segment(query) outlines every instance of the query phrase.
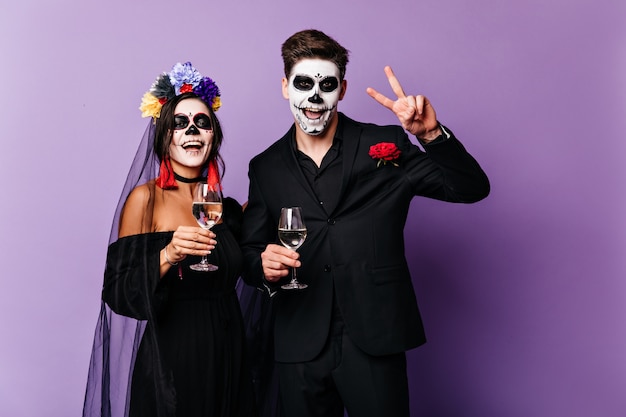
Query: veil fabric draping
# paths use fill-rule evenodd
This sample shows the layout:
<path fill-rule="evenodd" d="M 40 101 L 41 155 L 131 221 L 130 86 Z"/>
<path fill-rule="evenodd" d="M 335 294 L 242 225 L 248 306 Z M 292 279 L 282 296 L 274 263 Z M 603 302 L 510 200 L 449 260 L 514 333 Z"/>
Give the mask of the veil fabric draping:
<path fill-rule="evenodd" d="M 113 307 L 102 299 L 94 337 L 89 367 L 83 413 L 83 417 L 127 417 L 129 413 L 132 374 L 139 347 L 143 337 L 155 337 L 154 333 L 146 332 L 146 326 L 154 319 L 152 310 L 148 308 L 122 314 L 116 313 Z M 249 357 L 259 413 L 263 417 L 275 417 L 281 415 L 278 397 L 278 383 L 273 364 L 273 316 L 271 300 L 266 293 L 244 284 L 240 278 L 236 288 L 244 321 Z M 120 250 L 118 244 L 118 229 L 122 210 L 129 194 L 137 186 L 158 178 L 160 162 L 154 150 L 155 124 L 150 120 L 137 150 L 116 208 L 109 238 L 109 251 Z M 158 417 L 173 416 L 174 400 L 170 385 L 164 383 L 155 389 L 159 393 L 157 407 Z M 143 288 L 137 288 L 135 292 L 140 298 L 138 305 L 150 305 L 154 291 L 148 279 L 144 281 Z M 145 269 L 158 268 L 158 262 L 142 254 L 124 253 L 127 258 L 143 259 Z M 143 225 L 151 225 L 154 198 L 147 201 Z M 155 374 L 163 373 L 158 351 L 149 360 Z M 124 251 L 140 250 L 148 245 L 123 246 Z M 165 377 L 154 380 L 166 381 Z M 155 339 L 154 346 L 159 346 Z"/>

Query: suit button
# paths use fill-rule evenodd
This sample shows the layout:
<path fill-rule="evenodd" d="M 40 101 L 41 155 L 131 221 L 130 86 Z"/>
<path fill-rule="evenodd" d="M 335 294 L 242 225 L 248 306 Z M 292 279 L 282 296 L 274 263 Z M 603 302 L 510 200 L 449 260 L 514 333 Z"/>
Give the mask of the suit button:
<path fill-rule="evenodd" d="M 331 266 L 329 265 L 325 265 L 324 268 L 324 272 L 330 272 L 331 270 Z"/>
<path fill-rule="evenodd" d="M 334 225 L 335 223 L 335 219 L 329 218 L 327 221 L 328 224 L 330 225 Z"/>

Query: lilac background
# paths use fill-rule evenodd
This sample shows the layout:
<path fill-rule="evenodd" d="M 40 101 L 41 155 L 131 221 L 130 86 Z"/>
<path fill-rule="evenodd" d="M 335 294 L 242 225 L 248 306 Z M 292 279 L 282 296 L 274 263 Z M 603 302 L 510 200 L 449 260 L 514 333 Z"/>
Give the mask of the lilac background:
<path fill-rule="evenodd" d="M 364 94 L 368 85 L 390 94 L 382 68 L 391 64 L 408 93 L 423 93 L 432 99 L 440 119 L 454 130 L 491 176 L 492 196 L 469 207 L 415 199 L 406 231 L 411 267 L 429 339 L 427 345 L 408 353 L 413 417 L 549 417 L 626 416 L 626 332 L 624 188 L 626 53 L 625 1 L 492 1 L 442 0 L 220 2 L 193 0 L 179 3 L 159 0 L 133 1 L 25 0 L 0 4 L 1 160 L 2 196 L 0 266 L 0 416 L 76 416 L 81 410 L 110 223 L 129 166 L 146 124 L 136 107 L 158 73 L 168 70 L 174 62 L 191 60 L 201 72 L 214 78 L 222 89 L 224 106 L 218 113 L 225 129 L 226 191 L 245 202 L 247 190 L 247 161 L 285 131 L 292 119 L 280 92 L 280 42 L 297 30 L 316 26 L 335 37 L 353 52 L 347 74 L 349 89 L 340 109 L 357 120 L 397 124 L 395 117 Z"/>

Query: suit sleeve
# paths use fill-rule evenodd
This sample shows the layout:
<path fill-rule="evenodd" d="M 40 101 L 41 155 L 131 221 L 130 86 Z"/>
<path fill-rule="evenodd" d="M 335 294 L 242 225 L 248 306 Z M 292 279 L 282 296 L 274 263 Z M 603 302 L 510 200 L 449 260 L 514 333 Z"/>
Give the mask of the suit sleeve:
<path fill-rule="evenodd" d="M 403 146 L 408 155 L 404 158 L 404 164 L 410 179 L 415 194 L 449 202 L 468 203 L 473 203 L 483 199 L 490 193 L 490 184 L 488 178 L 476 160 L 469 154 L 461 143 L 447 127 L 445 130 L 451 134 L 449 138 L 437 139 L 431 143 L 424 145 L 425 153 L 413 144 Z"/>
<path fill-rule="evenodd" d="M 276 240 L 276 226 L 271 220 L 268 210 L 254 172 L 253 164 L 251 162 L 249 170 L 249 184 L 248 203 L 244 211 L 241 238 L 241 247 L 244 258 L 244 264 L 242 278 L 247 284 L 264 290 L 267 286 L 263 273 L 260 254 L 264 251 L 267 244 Z"/>

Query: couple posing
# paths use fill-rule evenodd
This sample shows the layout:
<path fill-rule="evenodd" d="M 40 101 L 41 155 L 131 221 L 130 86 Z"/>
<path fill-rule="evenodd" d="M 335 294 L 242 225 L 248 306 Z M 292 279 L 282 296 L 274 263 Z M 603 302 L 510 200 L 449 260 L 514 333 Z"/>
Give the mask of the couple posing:
<path fill-rule="evenodd" d="M 422 95 L 406 95 L 389 66 L 384 69 L 395 96 L 393 100 L 370 88 L 366 93 L 397 116 L 401 126 L 382 126 L 354 121 L 337 110 L 347 90 L 346 71 L 349 51 L 321 31 L 305 30 L 290 36 L 281 47 L 285 72 L 281 87 L 295 120 L 286 134 L 249 163 L 249 197 L 245 211 L 235 199 L 223 198 L 223 216 L 211 230 L 199 228 L 191 212 L 193 185 L 207 179 L 221 193 L 220 179 L 225 167 L 219 152 L 223 137 L 216 113 L 221 105 L 219 87 L 189 64 L 176 64 L 171 72 L 160 75 L 142 100 L 142 114 L 152 117 L 128 177 L 113 223 L 105 270 L 101 312 L 96 330 L 83 416 L 254 416 L 267 413 L 256 406 L 263 388 L 254 385 L 248 359 L 243 320 L 235 286 L 239 278 L 270 295 L 274 317 L 273 347 L 280 388 L 280 407 L 271 411 L 288 417 L 343 416 L 345 409 L 351 417 L 380 416 L 410 416 L 405 351 L 426 342 L 405 256 L 403 229 L 412 197 L 419 196 L 460 203 L 472 203 L 487 197 L 490 183 L 481 168 L 448 128 L 439 123 L 430 101 Z M 281 207 L 301 206 L 308 235 L 297 253 L 278 244 L 277 231 Z M 309 286 L 303 290 L 280 289 L 292 268 L 298 268 L 298 279 Z M 189 267 L 207 254 L 220 269 L 209 273 L 192 271 Z"/>

